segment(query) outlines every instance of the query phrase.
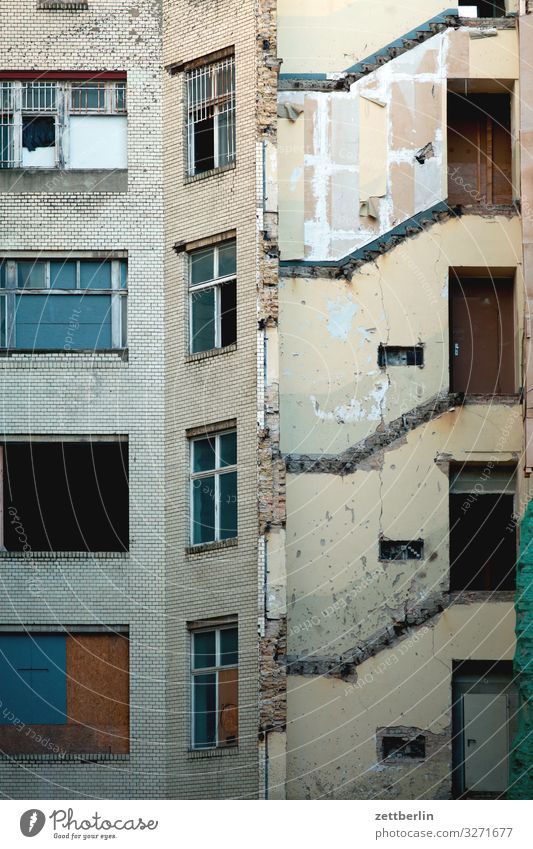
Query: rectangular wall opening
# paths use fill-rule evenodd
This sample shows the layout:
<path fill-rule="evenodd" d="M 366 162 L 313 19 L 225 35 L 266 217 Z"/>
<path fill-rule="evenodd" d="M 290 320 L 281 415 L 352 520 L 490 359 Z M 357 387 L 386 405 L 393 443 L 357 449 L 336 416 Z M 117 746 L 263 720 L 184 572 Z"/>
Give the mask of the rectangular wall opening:
<path fill-rule="evenodd" d="M 452 729 L 453 733 L 452 754 L 453 765 L 452 780 L 454 798 L 504 798 L 509 782 L 509 756 L 516 731 L 518 712 L 518 696 L 513 680 L 512 661 L 481 660 L 477 661 L 454 661 L 452 684 Z"/>
<path fill-rule="evenodd" d="M 378 350 L 378 366 L 385 369 L 389 366 L 423 366 L 424 362 L 424 349 L 422 345 L 406 346 L 393 346 L 380 344 Z"/>
<path fill-rule="evenodd" d="M 452 392 L 489 395 L 511 395 L 516 393 L 516 373 L 514 303 L 514 281 L 513 277 L 485 276 L 468 276 L 468 270 L 463 274 L 451 269 L 450 276 L 450 383 Z"/>
<path fill-rule="evenodd" d="M 379 560 L 421 560 L 423 556 L 423 539 L 406 541 L 404 540 L 398 540 L 380 539 L 379 544 Z"/>
<path fill-rule="evenodd" d="M 508 591 L 515 590 L 517 549 L 517 524 L 515 520 L 515 468 L 505 467 L 498 468 L 493 463 L 491 468 L 480 466 L 450 466 L 450 591 Z"/>
<path fill-rule="evenodd" d="M 6 442 L 0 448 L 3 459 L 3 522 L 4 530 L 3 547 L 8 551 L 71 551 L 108 552 L 127 551 L 129 546 L 128 445 L 127 441 L 47 442 Z"/>
<path fill-rule="evenodd" d="M 484 18 L 503 17 L 506 13 L 506 9 L 505 0 L 477 0 L 477 2 L 472 2 L 472 0 L 459 0 L 459 15 L 465 17 L 477 17 Z"/>
<path fill-rule="evenodd" d="M 448 202 L 452 205 L 510 205 L 513 199 L 512 172 L 511 102 L 509 93 L 466 93 L 449 90 L 448 95 L 447 113 L 448 133 Z M 457 81 L 456 85 L 460 90 L 462 81 Z"/>

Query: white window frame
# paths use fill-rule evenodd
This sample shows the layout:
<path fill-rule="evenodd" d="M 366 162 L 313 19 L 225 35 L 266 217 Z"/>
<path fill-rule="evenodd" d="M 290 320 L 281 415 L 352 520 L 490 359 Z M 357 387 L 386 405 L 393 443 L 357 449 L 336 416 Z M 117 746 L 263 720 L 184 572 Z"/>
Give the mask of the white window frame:
<path fill-rule="evenodd" d="M 209 432 L 190 438 L 190 544 L 193 546 L 208 545 L 212 543 L 221 541 L 220 530 L 220 476 L 228 473 L 237 472 L 238 464 L 222 466 L 220 464 L 220 437 L 234 432 L 237 441 L 237 430 L 235 426 L 218 432 Z M 204 479 L 208 477 L 214 477 L 215 487 L 214 498 L 215 520 L 215 534 L 214 539 L 204 542 L 194 543 L 194 527 L 195 523 L 194 504 L 194 497 L 195 481 Z M 194 454 L 194 443 L 206 439 L 213 440 L 215 444 L 215 460 L 216 468 L 200 472 L 193 472 Z M 222 539 L 236 539 L 238 534 L 238 524 L 236 537 L 225 537 Z"/>
<path fill-rule="evenodd" d="M 26 349 L 14 347 L 10 344 L 15 332 L 15 314 L 17 297 L 23 297 L 27 295 L 37 295 L 49 297 L 66 296 L 79 296 L 80 292 L 89 297 L 107 296 L 111 295 L 111 331 L 112 349 L 125 349 L 127 345 L 127 338 L 123 339 L 123 320 L 127 320 L 127 299 L 128 291 L 127 264 L 124 259 L 103 259 L 102 263 L 111 263 L 111 289 L 99 289 L 81 288 L 80 283 L 80 262 L 91 261 L 91 257 L 80 258 L 66 257 L 42 258 L 4 258 L 0 256 L 6 267 L 6 287 L 0 289 L 0 298 L 4 299 L 5 306 L 4 315 L 4 331 L 5 345 L 0 350 L 21 351 Z M 71 289 L 51 288 L 50 281 L 50 262 L 61 262 L 62 258 L 66 262 L 76 262 L 76 287 Z M 18 288 L 18 262 L 45 263 L 45 288 L 30 287 Z M 123 262 L 126 266 L 126 286 L 121 288 L 121 266 Z M 53 350 L 36 348 L 31 351 L 37 354 L 41 351 Z M 94 353 L 102 352 L 106 349 L 95 349 Z M 66 349 L 75 352 L 85 349 Z"/>
<path fill-rule="evenodd" d="M 229 275 L 219 276 L 219 250 L 232 243 L 236 245 L 236 239 L 231 239 L 226 241 L 192 251 L 188 253 L 188 272 L 189 282 L 188 286 L 189 308 L 188 312 L 189 324 L 189 353 L 203 353 L 201 352 L 193 352 L 193 295 L 200 291 L 211 288 L 215 289 L 214 305 L 215 339 L 214 349 L 222 348 L 222 339 L 221 286 L 234 280 L 237 285 L 237 272 Z M 208 249 L 213 249 L 213 279 L 200 283 L 192 284 L 192 268 L 195 255 Z"/>
<path fill-rule="evenodd" d="M 235 106 L 236 100 L 235 71 L 235 57 L 232 55 L 219 61 L 206 64 L 186 72 L 186 101 L 187 145 L 188 153 L 187 170 L 189 175 L 209 173 L 210 169 L 196 172 L 195 167 L 195 144 L 194 127 L 196 123 L 211 116 L 211 109 L 213 120 L 213 149 L 214 169 L 235 163 L 236 154 Z M 228 162 L 220 163 L 218 126 L 219 115 L 224 112 L 231 113 L 231 119 L 228 123 Z M 232 87 L 230 91 L 219 96 L 217 91 L 218 75 L 221 71 L 229 74 L 232 82 Z M 212 97 L 201 96 L 202 88 L 205 93 L 209 78 L 211 82 L 212 92 Z M 195 96 L 193 101 L 193 92 Z"/>
<path fill-rule="evenodd" d="M 195 751 L 206 751 L 218 748 L 234 748 L 239 746 L 239 726 L 237 733 L 237 739 L 235 743 L 221 745 L 219 740 L 218 725 L 218 719 L 220 706 L 219 699 L 219 691 L 218 672 L 222 670 L 235 669 L 239 672 L 239 652 L 236 666 L 230 665 L 224 666 L 220 664 L 220 633 L 224 630 L 237 629 L 237 640 L 239 639 L 238 624 L 236 620 L 222 625 L 193 628 L 190 631 L 191 707 L 191 749 Z M 211 746 L 196 746 L 196 730 L 195 689 L 194 685 L 196 676 L 216 673 L 215 693 L 216 697 L 215 706 L 215 744 Z M 195 635 L 215 631 L 215 666 L 198 669 L 194 669 L 195 649 Z M 237 676 L 237 691 L 239 696 L 239 680 Z"/>
<path fill-rule="evenodd" d="M 0 158 L 0 169 L 22 168 L 23 147 L 22 142 L 23 121 L 25 117 L 34 117 L 49 116 L 55 119 L 55 168 L 66 168 L 68 153 L 69 115 L 106 115 L 127 116 L 126 91 L 126 82 L 122 80 L 79 80 L 75 81 L 51 80 L 27 80 L 20 81 L 0 80 L 0 125 L 11 127 L 12 139 L 12 158 L 4 160 Z M 72 108 L 72 89 L 85 86 L 97 85 L 103 87 L 105 102 L 103 108 Z M 26 86 L 32 86 L 32 91 L 35 95 L 34 101 L 29 106 L 24 104 L 24 93 L 29 90 Z M 117 104 L 118 98 L 117 93 L 119 89 L 124 91 L 124 106 L 120 109 Z M 55 93 L 55 102 L 53 107 L 47 103 L 47 93 L 53 89 Z M 31 168 L 49 168 L 49 165 L 42 166 L 32 165 Z"/>

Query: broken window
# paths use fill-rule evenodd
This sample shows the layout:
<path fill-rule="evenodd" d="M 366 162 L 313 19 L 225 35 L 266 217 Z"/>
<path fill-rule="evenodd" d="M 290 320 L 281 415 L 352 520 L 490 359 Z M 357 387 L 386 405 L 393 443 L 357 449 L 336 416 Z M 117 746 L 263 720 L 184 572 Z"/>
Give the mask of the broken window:
<path fill-rule="evenodd" d="M 55 633 L 0 633 L 0 751 L 10 754 L 125 753 L 129 752 L 129 683 L 128 636 L 121 633 L 81 633 L 63 631 Z"/>
<path fill-rule="evenodd" d="M 231 164 L 235 161 L 235 59 L 231 56 L 220 61 L 190 70 L 186 75 L 188 128 L 188 174 L 193 175 Z"/>
<path fill-rule="evenodd" d="M 33 82 L 5 80 L 0 82 L 0 168 L 42 168 L 97 169 L 126 168 L 127 161 L 126 82 L 113 80 L 92 80 L 70 81 L 41 79 Z"/>
<path fill-rule="evenodd" d="M 392 346 L 380 344 L 378 350 L 378 366 L 385 369 L 389 366 L 424 366 L 423 354 L 424 350 L 422 345 L 408 346 Z"/>
<path fill-rule="evenodd" d="M 192 530 L 191 536 L 193 545 L 237 537 L 237 440 L 236 431 L 232 430 L 193 439 L 191 446 Z"/>
<path fill-rule="evenodd" d="M 510 95 L 505 93 L 470 94 L 448 91 L 448 202 L 453 205 L 458 204 L 463 205 L 512 204 L 512 151 Z"/>
<path fill-rule="evenodd" d="M 202 749 L 235 746 L 238 742 L 238 631 L 235 624 L 207 630 L 196 630 L 192 632 L 192 749 Z"/>
<path fill-rule="evenodd" d="M 499 467 L 492 463 L 485 466 L 450 467 L 450 591 L 478 591 L 513 590 L 515 586 L 515 571 L 517 555 L 517 518 L 514 511 L 516 482 L 515 477 L 515 468 Z"/>
<path fill-rule="evenodd" d="M 393 735 L 383 735 L 381 739 L 381 755 L 383 760 L 392 760 L 396 761 L 411 760 L 424 760 L 426 753 L 426 739 L 422 734 L 412 738 L 407 736 Z"/>
<path fill-rule="evenodd" d="M 127 262 L 119 260 L 69 259 L 40 260 L 0 259 L 0 347 L 16 350 L 59 350 L 63 351 L 80 350 L 92 351 L 125 347 L 127 330 Z"/>
<path fill-rule="evenodd" d="M 478 0 L 474 3 L 473 0 L 459 0 L 459 15 L 465 17 L 478 17 L 482 18 L 499 17 L 503 17 L 506 13 L 505 0 Z"/>
<path fill-rule="evenodd" d="M 514 310 L 514 279 L 507 277 L 464 277 L 452 271 L 450 275 L 450 365 L 451 391 L 469 394 L 507 395 L 516 393 Z"/>
<path fill-rule="evenodd" d="M 401 541 L 382 539 L 379 542 L 379 560 L 409 560 L 407 559 L 421 560 L 423 556 L 423 539 L 407 541 Z"/>
<path fill-rule="evenodd" d="M 127 441 L 90 441 L 86 442 L 64 441 L 16 441 L 4 443 L 0 450 L 3 455 L 3 537 L 0 543 L 7 551 L 110 551 L 127 551 L 129 547 L 128 446 Z"/>
<path fill-rule="evenodd" d="M 190 351 L 194 353 L 227 346 L 236 342 L 237 332 L 236 309 L 236 244 L 234 240 L 189 253 L 190 336 Z"/>

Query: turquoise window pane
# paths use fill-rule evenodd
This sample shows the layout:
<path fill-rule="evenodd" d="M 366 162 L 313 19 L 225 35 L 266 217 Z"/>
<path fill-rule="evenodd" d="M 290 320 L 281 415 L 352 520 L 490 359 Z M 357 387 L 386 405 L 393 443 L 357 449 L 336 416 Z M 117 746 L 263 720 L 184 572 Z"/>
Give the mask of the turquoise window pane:
<path fill-rule="evenodd" d="M 82 84 L 72 87 L 72 107 L 77 110 L 94 109 L 101 109 L 105 108 L 105 90 L 103 84 L 94 83 L 92 84 Z"/>
<path fill-rule="evenodd" d="M 215 540 L 215 480 L 214 476 L 209 476 L 204 478 L 198 479 L 193 481 L 193 544 L 199 544 L 209 542 Z"/>
<path fill-rule="evenodd" d="M 192 340 L 191 349 L 193 353 L 209 350 L 215 347 L 215 288 L 208 288 L 192 294 Z"/>
<path fill-rule="evenodd" d="M 19 288 L 45 288 L 45 262 L 25 262 L 19 261 L 17 264 L 17 284 Z"/>
<path fill-rule="evenodd" d="M 33 635 L 19 634 L 2 634 L 0 638 L 0 699 L 2 703 L 2 711 L 0 715 L 0 724 L 9 724 L 17 721 L 29 724 L 64 724 L 66 720 L 66 635 L 62 634 Z"/>
<path fill-rule="evenodd" d="M 194 735 L 193 744 L 194 748 L 208 748 L 216 745 L 216 673 L 194 675 Z"/>
<path fill-rule="evenodd" d="M 237 472 L 233 472 L 220 475 L 220 506 L 219 510 L 220 516 L 220 539 L 232 538 L 237 536 Z"/>
<path fill-rule="evenodd" d="M 121 327 L 122 337 L 121 341 L 122 347 L 127 347 L 127 301 L 125 297 L 122 297 L 120 302 L 121 314 Z"/>
<path fill-rule="evenodd" d="M 21 349 L 35 349 L 90 350 L 111 348 L 111 296 L 87 296 L 81 295 L 23 295 L 17 297 L 15 320 L 15 347 Z"/>
<path fill-rule="evenodd" d="M 236 273 L 236 242 L 230 242 L 220 246 L 219 251 L 219 277 L 233 275 Z"/>
<path fill-rule="evenodd" d="M 237 443 L 236 432 L 232 432 L 230 433 L 222 434 L 219 439 L 220 451 L 220 466 L 223 467 L 231 465 L 236 465 L 237 461 Z"/>
<path fill-rule="evenodd" d="M 197 472 L 208 471 L 215 468 L 216 463 L 215 450 L 215 437 L 193 440 L 193 472 Z"/>
<path fill-rule="evenodd" d="M 194 634 L 194 640 L 193 645 L 194 649 L 193 658 L 193 669 L 212 668 L 216 666 L 216 647 L 215 630 L 212 631 L 198 632 Z"/>
<path fill-rule="evenodd" d="M 71 289 L 76 288 L 76 261 L 70 261 L 62 262 L 58 261 L 50 261 L 50 288 Z"/>
<path fill-rule="evenodd" d="M 111 289 L 111 262 L 105 261 L 80 261 L 80 288 L 85 289 L 87 288 L 106 289 Z"/>
<path fill-rule="evenodd" d="M 220 666 L 238 666 L 238 632 L 237 628 L 229 628 L 220 630 Z"/>
<path fill-rule="evenodd" d="M 214 252 L 213 248 L 209 248 L 191 253 L 189 259 L 190 263 L 191 283 L 193 285 L 212 280 L 214 276 Z"/>
<path fill-rule="evenodd" d="M 5 288 L 7 284 L 7 266 L 4 261 L 0 261 L 0 288 Z"/>
<path fill-rule="evenodd" d="M 127 272 L 128 270 L 127 263 L 123 261 L 124 262 L 120 262 L 120 288 L 127 288 Z"/>
<path fill-rule="evenodd" d="M 4 296 L 0 296 L 0 347 L 6 347 L 6 299 Z"/>

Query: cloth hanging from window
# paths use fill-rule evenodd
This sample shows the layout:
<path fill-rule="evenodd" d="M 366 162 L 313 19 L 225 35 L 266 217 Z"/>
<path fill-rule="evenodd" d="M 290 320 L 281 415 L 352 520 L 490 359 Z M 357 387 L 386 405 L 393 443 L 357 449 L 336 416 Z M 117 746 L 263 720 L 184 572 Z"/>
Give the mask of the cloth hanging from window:
<path fill-rule="evenodd" d="M 23 118 L 22 138 L 23 147 L 32 152 L 38 148 L 47 147 L 53 147 L 55 144 L 55 121 L 53 117 L 49 116 L 41 117 L 27 117 Z"/>

